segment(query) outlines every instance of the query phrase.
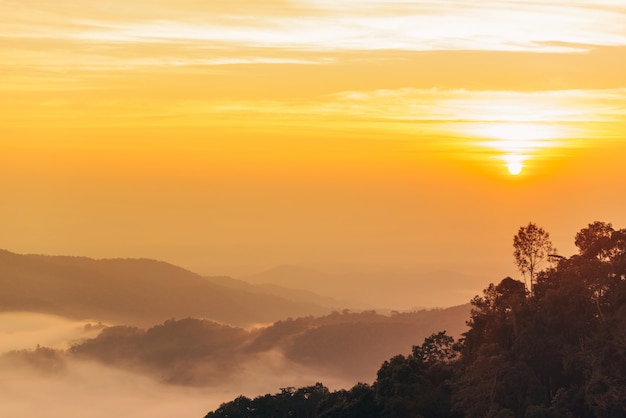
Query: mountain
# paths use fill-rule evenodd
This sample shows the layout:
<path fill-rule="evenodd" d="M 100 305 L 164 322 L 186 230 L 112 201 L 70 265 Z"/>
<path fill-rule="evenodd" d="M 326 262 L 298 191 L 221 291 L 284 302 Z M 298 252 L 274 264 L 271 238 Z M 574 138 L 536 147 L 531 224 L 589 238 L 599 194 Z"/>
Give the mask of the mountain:
<path fill-rule="evenodd" d="M 336 312 L 320 318 L 303 318 L 277 322 L 269 328 L 262 329 L 257 337 L 250 346 L 251 351 L 261 351 L 271 349 L 280 350 L 290 361 L 322 371 L 326 374 L 363 382 L 371 380 L 381 363 L 396 354 L 410 352 L 412 346 L 420 343 L 431 334 L 443 331 L 457 339 L 467 328 L 466 321 L 470 315 L 470 304 L 443 309 L 434 309 L 384 315 L 371 311 L 356 313 L 345 310 L 341 313 Z"/>
<path fill-rule="evenodd" d="M 283 318 L 328 313 L 329 309 L 313 303 L 292 300 L 252 289 L 243 290 L 216 284 L 190 271 L 164 262 L 146 259 L 93 259 L 81 257 L 31 255 L 21 255 L 0 249 L 0 311 L 28 311 L 54 314 L 77 319 L 86 319 L 130 325 L 147 326 L 175 317 L 198 317 L 239 326 L 247 326 L 260 323 L 270 323 Z"/>
<path fill-rule="evenodd" d="M 424 308 L 432 308 L 461 305 L 467 303 L 477 294 L 481 292 L 483 285 L 482 277 L 463 270 L 450 269 L 445 266 L 427 265 L 404 266 L 382 265 L 367 265 L 315 264 L 313 265 L 284 265 L 238 278 L 254 284 L 269 284 L 307 291 L 335 298 L 340 301 L 342 306 L 358 309 L 367 309 L 408 311 Z"/>
<path fill-rule="evenodd" d="M 266 283 L 264 284 L 255 284 L 249 283 L 243 280 L 236 279 L 226 276 L 207 276 L 204 278 L 212 283 L 221 286 L 232 289 L 277 296 L 299 303 L 319 305 L 331 309 L 339 309 L 347 306 L 339 301 L 330 297 L 320 295 L 312 291 L 296 289 L 286 286 Z"/>
<path fill-rule="evenodd" d="M 105 328 L 97 337 L 76 343 L 69 349 L 69 354 L 99 361 L 105 364 L 147 374 L 167 383 L 200 386 L 216 386 L 237 378 L 245 370 L 275 376 L 285 375 L 285 384 L 289 384 L 288 374 L 295 371 L 311 377 L 345 381 L 370 381 L 375 378 L 377 370 L 384 361 L 398 353 L 408 353 L 413 345 L 421 343 L 425 337 L 443 330 L 455 337 L 467 330 L 466 321 L 469 317 L 470 304 L 451 308 L 384 315 L 371 311 L 353 313 L 346 310 L 319 317 L 312 316 L 278 321 L 272 325 L 248 331 L 240 328 L 192 318 L 169 320 L 145 330 L 136 327 L 118 326 Z"/>

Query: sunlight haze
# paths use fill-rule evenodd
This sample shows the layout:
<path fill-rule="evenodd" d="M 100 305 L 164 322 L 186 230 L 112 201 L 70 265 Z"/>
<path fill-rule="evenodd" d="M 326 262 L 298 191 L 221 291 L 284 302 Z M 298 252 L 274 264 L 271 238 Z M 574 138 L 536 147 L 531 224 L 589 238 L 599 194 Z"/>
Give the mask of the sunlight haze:
<path fill-rule="evenodd" d="M 314 405 L 310 416 L 521 416 L 624 416 L 624 363 L 626 218 L 626 2 L 622 0 L 112 0 L 0 1 L 0 417 L 207 417 L 271 415 L 290 402 Z M 282 415 L 304 416 L 299 404 Z"/>
<path fill-rule="evenodd" d="M 477 278 L 462 292 L 478 292 L 487 281 L 518 275 L 511 258 L 511 238 L 519 226 L 533 220 L 550 231 L 558 248 L 566 255 L 573 253 L 572 233 L 596 219 L 626 225 L 623 194 L 626 116 L 626 12 L 621 1 L 418 1 L 207 1 L 71 1 L 32 3 L 0 0 L 0 170 L 3 194 L 0 221 L 4 248 L 20 253 L 83 255 L 93 257 L 145 257 L 165 260 L 203 274 L 249 275 L 281 265 L 330 265 L 347 269 L 372 266 L 391 275 L 409 270 L 420 293 L 429 294 L 428 271 L 445 267 Z M 430 301 L 441 306 L 452 304 L 443 296 Z"/>

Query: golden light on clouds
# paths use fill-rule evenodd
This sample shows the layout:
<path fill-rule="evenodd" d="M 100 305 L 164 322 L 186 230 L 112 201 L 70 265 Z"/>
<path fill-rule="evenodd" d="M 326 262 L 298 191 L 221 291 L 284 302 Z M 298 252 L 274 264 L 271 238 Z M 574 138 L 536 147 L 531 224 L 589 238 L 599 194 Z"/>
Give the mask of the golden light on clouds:
<path fill-rule="evenodd" d="M 480 219 L 503 195 L 586 165 L 599 172 L 606 166 L 584 158 L 598 152 L 597 162 L 621 156 L 626 125 L 626 11 L 622 0 L 489 0 L 485 1 L 283 0 L 151 0 L 97 2 L 82 0 L 39 2 L 0 0 L 0 172 L 8 204 L 0 210 L 0 226 L 8 243 L 49 242 L 52 247 L 57 238 L 78 248 L 93 239 L 109 249 L 126 242 L 138 248 L 151 242 L 196 245 L 198 261 L 209 247 L 236 264 L 241 241 L 258 260 L 277 259 L 302 243 L 301 258 L 324 258 L 325 251 L 341 254 L 348 238 L 370 249 L 370 255 L 390 259 L 399 254 L 435 256 L 421 241 L 447 230 L 451 241 L 457 238 L 450 221 L 459 229 Z M 262 255 L 268 236 L 276 242 L 276 253 Z M 519 206 L 523 224 L 532 208 Z M 580 175 L 572 190 L 587 179 Z M 553 184 L 543 195 L 549 202 Z"/>
<path fill-rule="evenodd" d="M 452 2 L 441 1 L 401 2 L 375 1 L 337 3 L 318 0 L 308 1 L 233 1 L 228 4 L 221 1 L 204 2 L 182 1 L 135 2 L 111 1 L 105 6 L 87 2 L 58 2 L 40 5 L 36 19 L 25 4 L 4 0 L 0 6 L 6 20 L 3 36 L 14 38 L 35 38 L 76 40 L 98 43 L 167 43 L 196 42 L 195 47 L 205 47 L 206 43 L 239 47 L 259 47 L 319 50 L 377 50 L 381 49 L 422 50 L 466 49 L 471 50 L 529 50 L 543 52 L 562 52 L 583 51 L 590 45 L 618 45 L 624 43 L 626 36 L 623 31 L 623 10 L 620 3 L 609 1 L 583 1 L 574 3 L 555 0 L 547 2 L 529 1 L 486 1 L 479 4 L 468 0 Z"/>

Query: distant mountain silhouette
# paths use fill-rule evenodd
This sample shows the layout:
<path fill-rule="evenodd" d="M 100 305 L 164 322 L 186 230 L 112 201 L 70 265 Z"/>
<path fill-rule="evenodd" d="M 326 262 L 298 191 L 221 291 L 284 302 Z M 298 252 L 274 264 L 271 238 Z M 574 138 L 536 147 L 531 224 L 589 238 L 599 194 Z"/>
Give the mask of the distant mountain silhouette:
<path fill-rule="evenodd" d="M 284 287 L 309 292 L 314 292 L 329 297 L 340 298 L 339 301 L 342 306 L 348 306 L 357 309 L 368 309 L 379 306 L 368 304 L 364 304 L 345 295 L 352 295 L 356 291 L 354 283 L 362 283 L 351 281 L 339 282 L 351 279 L 341 274 L 328 272 L 321 269 L 299 265 L 281 265 L 260 272 L 244 276 L 240 278 L 245 281 L 256 285 Z M 351 287 L 351 292 L 343 291 L 343 287 Z"/>
<path fill-rule="evenodd" d="M 89 319 L 129 325 L 148 326 L 170 318 L 191 317 L 205 318 L 238 326 L 246 326 L 258 323 L 268 323 L 288 317 L 329 313 L 328 308 L 298 299 L 291 300 L 251 288 L 245 290 L 217 284 L 190 271 L 164 262 L 146 259 L 107 259 L 97 260 L 84 257 L 21 255 L 0 249 L 0 311 L 28 311 L 55 314 L 78 319 Z"/>
<path fill-rule="evenodd" d="M 278 321 L 271 327 L 263 329 L 250 347 L 253 351 L 265 350 L 272 348 L 281 350 L 290 360 L 325 372 L 331 375 L 351 378 L 355 381 L 369 381 L 383 361 L 395 354 L 407 352 L 412 346 L 437 330 L 445 330 L 451 335 L 457 337 L 467 330 L 466 321 L 470 313 L 470 304 L 442 309 L 421 310 L 416 312 L 396 313 L 389 316 L 379 314 L 372 310 L 356 313 L 345 310 L 341 313 L 336 312 L 320 318 L 299 318 L 294 320 Z"/>
<path fill-rule="evenodd" d="M 251 282 L 265 282 L 272 283 L 284 286 L 293 285 L 294 281 L 299 282 L 303 282 L 314 283 L 319 280 L 327 281 L 334 279 L 336 275 L 328 273 L 320 269 L 298 265 L 281 265 L 261 272 L 246 276 L 244 279 Z"/>
<path fill-rule="evenodd" d="M 337 309 L 347 307 L 344 303 L 330 297 L 320 295 L 311 291 L 291 288 L 287 285 L 265 284 L 253 284 L 243 280 L 236 279 L 226 276 L 207 276 L 206 279 L 215 284 L 232 289 L 278 296 L 299 303 L 318 305 L 332 309 Z"/>
<path fill-rule="evenodd" d="M 238 278 L 254 284 L 269 284 L 314 292 L 318 294 L 335 298 L 344 306 L 362 310 L 372 309 L 381 310 L 414 310 L 418 309 L 454 306 L 464 304 L 480 291 L 484 281 L 481 277 L 465 272 L 449 269 L 444 266 L 414 266 L 321 264 L 319 265 L 284 265 Z"/>

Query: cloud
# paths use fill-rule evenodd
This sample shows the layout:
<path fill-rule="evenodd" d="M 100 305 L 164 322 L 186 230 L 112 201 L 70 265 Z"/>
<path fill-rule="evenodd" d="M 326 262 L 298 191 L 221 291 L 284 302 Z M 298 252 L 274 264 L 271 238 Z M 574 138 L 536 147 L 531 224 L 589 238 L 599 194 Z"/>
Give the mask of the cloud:
<path fill-rule="evenodd" d="M 453 89 L 449 90 L 401 88 L 364 91 L 344 91 L 308 100 L 220 101 L 187 102 L 177 109 L 179 115 L 187 115 L 191 118 L 209 115 L 219 116 L 225 119 L 239 120 L 236 116 L 245 117 L 248 124 L 256 120 L 264 124 L 317 126 L 322 120 L 326 126 L 341 126 L 353 129 L 366 123 L 368 129 L 412 133 L 420 132 L 421 141 L 429 141 L 423 134 L 460 133 L 457 127 L 469 124 L 502 123 L 543 123 L 567 125 L 559 135 L 567 137 L 580 137 L 584 131 L 582 123 L 623 122 L 626 116 L 623 105 L 626 101 L 626 89 L 582 90 L 549 90 L 529 92 Z"/>
<path fill-rule="evenodd" d="M 243 1 L 125 2 L 117 0 L 104 4 L 82 0 L 41 3 L 35 11 L 28 3 L 0 2 L 0 68 L 3 78 L 0 106 L 3 115 L 31 113 L 33 92 L 54 95 L 58 92 L 84 94 L 74 109 L 84 109 L 93 100 L 113 96 L 128 103 L 134 94 L 150 100 L 171 100 L 181 95 L 238 96 L 288 96 L 349 89 L 414 87 L 519 89 L 623 87 L 624 58 L 626 39 L 623 29 L 626 12 L 619 2 L 566 2 L 468 1 L 398 1 L 332 2 L 324 0 L 297 1 L 273 0 L 255 2 Z M 158 99 L 151 96 L 157 90 L 162 93 Z"/>
<path fill-rule="evenodd" d="M 581 52 L 593 46 L 624 45 L 626 41 L 622 28 L 626 13 L 617 3 L 584 1 L 573 4 L 559 1 L 544 2 L 489 1 L 477 3 L 472 1 L 433 1 L 411 2 L 368 1 L 364 2 L 294 1 L 271 0 L 259 2 L 240 1 L 182 2 L 125 2 L 116 0 L 105 5 L 91 1 L 42 3 L 34 13 L 29 3 L 0 2 L 0 13 L 3 29 L 0 33 L 0 44 L 10 49 L 2 55 L 4 64 L 27 58 L 19 56 L 25 53 L 35 62 L 45 54 L 50 43 L 65 42 L 65 51 L 55 50 L 52 62 L 66 62 L 80 58 L 93 64 L 110 65 L 117 58 L 117 49 L 133 45 L 135 57 L 127 62 L 118 62 L 119 67 L 141 61 L 161 65 L 169 60 L 150 45 L 173 46 L 176 52 L 171 61 L 195 63 L 197 58 L 187 56 L 194 51 L 203 51 L 206 65 L 226 59 L 233 49 L 263 48 L 270 50 L 263 58 L 271 61 L 284 60 L 295 50 L 316 52 L 319 58 L 330 52 L 397 50 L 411 51 L 468 50 L 555 52 Z M 35 50 L 27 49 L 23 41 L 37 39 L 41 42 Z M 241 63 L 259 62 L 242 55 Z"/>
<path fill-rule="evenodd" d="M 248 356 L 243 367 L 231 375 L 223 375 L 223 380 L 210 386 L 194 387 L 162 384 L 153 376 L 112 367 L 102 363 L 76 358 L 61 351 L 42 347 L 34 350 L 33 343 L 37 341 L 42 344 L 52 343 L 58 347 L 66 347 L 77 338 L 85 335 L 84 324 L 53 316 L 25 313 L 0 314 L 0 339 L 3 343 L 0 351 L 14 350 L 18 352 L 0 353 L 0 391 L 2 398 L 0 405 L 0 416 L 27 418 L 34 416 L 44 416 L 48 418 L 87 416 L 94 418 L 107 418 L 113 416 L 122 416 L 128 418 L 142 418 L 199 417 L 241 394 L 252 397 L 278 391 L 280 387 L 309 385 L 322 380 L 331 388 L 350 387 L 354 382 L 338 378 L 329 378 L 320 371 L 301 366 L 288 360 L 276 350 Z M 201 367 L 197 370 L 189 364 L 190 372 L 202 373 Z"/>
<path fill-rule="evenodd" d="M 1 365 L 3 373 L 0 382 L 0 390 L 3 395 L 3 400 L 0 404 L 0 415 L 21 418 L 36 416 L 44 416 L 48 418 L 58 418 L 84 416 L 103 418 L 111 416 L 165 418 L 176 416 L 203 416 L 208 410 L 237 395 L 233 388 L 206 390 L 164 386 L 144 377 L 90 362 L 70 361 L 63 373 L 46 374 L 34 369 L 3 361 Z"/>
<path fill-rule="evenodd" d="M 77 322 L 56 316 L 24 312 L 5 312 L 0 314 L 0 354 L 11 350 L 32 349 L 38 345 L 61 349 L 65 349 L 74 341 L 93 337 L 99 333 L 100 328 L 97 324 L 92 324 L 87 321 Z"/>
<path fill-rule="evenodd" d="M 52 123 L 70 123 L 74 126 L 101 124 L 109 126 L 139 126 L 147 121 L 156 126 L 181 126 L 210 128 L 232 135 L 256 130 L 277 129 L 291 131 L 304 128 L 317 133 L 317 142 L 324 141 L 325 133 L 331 131 L 358 134 L 363 138 L 392 133 L 396 139 L 401 135 L 411 135 L 411 141 L 422 146 L 422 152 L 466 145 L 468 140 L 492 138 L 494 130 L 484 128 L 490 124 L 508 124 L 520 126 L 534 124 L 549 125 L 537 139 L 567 139 L 571 146 L 597 145 L 599 140 L 612 140 L 614 133 L 626 120 L 626 89 L 577 89 L 532 91 L 445 89 L 399 88 L 395 89 L 351 90 L 303 98 L 251 100 L 247 99 L 195 98 L 174 97 L 132 100 L 106 96 L 89 101 L 79 97 L 47 102 L 35 106 L 15 100 L 12 104 L 13 112 L 24 106 L 24 112 L 12 118 L 13 124 L 21 118 L 32 118 L 38 115 Z M 264 148 L 270 154 L 278 138 L 267 139 Z M 207 140 L 202 147 L 210 149 L 216 146 Z M 170 90 L 165 86 L 159 90 L 165 96 Z M 181 141 L 176 142 L 180 150 L 186 149 Z M 197 142 L 189 141 L 189 147 L 198 147 Z M 222 151 L 228 146 L 220 145 Z"/>
<path fill-rule="evenodd" d="M 2 374 L 0 381 L 0 391 L 3 399 L 0 403 L 0 416 L 19 418 L 29 418 L 35 416 L 44 416 L 48 418 L 59 418 L 85 416 L 93 418 L 108 418 L 112 416 L 122 416 L 126 418 L 142 418 L 201 417 L 211 410 L 216 409 L 221 403 L 229 401 L 241 394 L 251 397 L 268 393 L 275 393 L 282 387 L 298 387 L 312 384 L 325 377 L 306 368 L 293 368 L 278 353 L 268 353 L 236 379 L 216 387 L 195 388 L 161 384 L 147 377 L 88 361 L 68 360 L 64 371 L 56 373 L 47 373 L 22 365 L 1 360 Z M 334 379 L 323 379 L 326 385 L 335 389 L 351 386 L 354 382 L 345 382 Z"/>

